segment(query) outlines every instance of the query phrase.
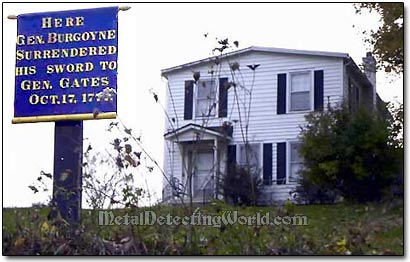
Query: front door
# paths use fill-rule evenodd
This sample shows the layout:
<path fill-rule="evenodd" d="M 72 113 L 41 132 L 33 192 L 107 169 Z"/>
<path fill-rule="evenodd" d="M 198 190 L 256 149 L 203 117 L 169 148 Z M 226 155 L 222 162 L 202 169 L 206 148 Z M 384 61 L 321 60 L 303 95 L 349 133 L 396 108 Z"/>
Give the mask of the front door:
<path fill-rule="evenodd" d="M 190 166 L 191 167 L 187 170 L 191 170 L 192 174 L 191 182 L 192 194 L 193 198 L 198 201 L 206 201 L 214 196 L 214 181 L 213 177 L 214 169 L 214 152 L 212 147 L 207 145 L 195 145 L 194 147 L 189 149 L 187 155 Z"/>
<path fill-rule="evenodd" d="M 205 200 L 213 197 L 213 181 L 214 159 L 214 155 L 212 150 L 203 150 L 198 151 L 195 163 L 193 177 L 193 194 L 194 198 L 202 198 Z"/>

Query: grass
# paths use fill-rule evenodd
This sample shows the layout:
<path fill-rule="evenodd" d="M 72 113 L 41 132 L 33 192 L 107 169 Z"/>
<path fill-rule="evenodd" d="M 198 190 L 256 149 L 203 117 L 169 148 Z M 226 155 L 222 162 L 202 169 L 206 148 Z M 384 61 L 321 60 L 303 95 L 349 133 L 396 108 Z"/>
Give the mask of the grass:
<path fill-rule="evenodd" d="M 215 227 L 203 226 L 163 225 L 145 226 L 125 225 L 97 226 L 97 211 L 83 210 L 81 225 L 73 231 L 61 221 L 51 221 L 46 218 L 50 209 L 23 208 L 3 209 L 3 255 L 48 254 L 76 254 L 97 255 L 102 254 L 173 255 L 313 255 L 403 255 L 403 205 L 401 200 L 388 203 L 320 205 L 303 205 L 299 206 L 287 205 L 283 207 L 232 207 L 215 201 L 211 205 L 198 208 L 201 214 L 221 215 L 227 211 L 237 211 L 241 215 L 250 216 L 259 211 L 263 214 L 269 213 L 271 217 L 299 214 L 308 216 L 308 226 L 252 226 L 236 224 Z M 112 210 L 116 215 L 128 213 L 134 215 L 144 210 L 153 210 L 158 215 L 166 216 L 169 212 L 172 216 L 192 215 L 182 207 L 158 206 L 149 208 Z"/>

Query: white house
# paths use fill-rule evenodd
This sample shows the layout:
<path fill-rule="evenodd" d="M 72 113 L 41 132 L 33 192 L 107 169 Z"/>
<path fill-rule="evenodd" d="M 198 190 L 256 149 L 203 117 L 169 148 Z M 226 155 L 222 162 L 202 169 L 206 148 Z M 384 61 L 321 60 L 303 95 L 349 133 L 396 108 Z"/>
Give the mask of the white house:
<path fill-rule="evenodd" d="M 164 182 L 163 199 L 167 202 L 176 201 L 177 193 L 192 192 L 194 202 L 205 203 L 210 199 L 222 197 L 218 189 L 221 178 L 226 174 L 228 165 L 250 163 L 256 175 L 263 180 L 262 196 L 258 201 L 261 205 L 284 201 L 291 198 L 290 192 L 297 186 L 298 171 L 303 162 L 298 153 L 300 127 L 306 124 L 304 116 L 314 110 L 322 110 L 328 103 L 333 104 L 347 101 L 351 110 L 355 110 L 360 102 L 374 108 L 378 98 L 375 87 L 375 60 L 369 53 L 363 60 L 366 72 L 362 72 L 348 54 L 342 53 L 259 47 L 251 47 L 244 49 L 162 70 L 162 75 L 168 82 L 167 92 L 164 170 L 167 177 Z M 246 157 L 244 142 L 248 140 L 250 156 Z"/>

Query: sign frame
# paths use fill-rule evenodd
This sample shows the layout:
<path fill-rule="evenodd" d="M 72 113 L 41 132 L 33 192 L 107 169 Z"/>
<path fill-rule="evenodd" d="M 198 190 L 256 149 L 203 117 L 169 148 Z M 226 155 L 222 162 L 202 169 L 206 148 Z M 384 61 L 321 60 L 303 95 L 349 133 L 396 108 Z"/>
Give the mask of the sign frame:
<path fill-rule="evenodd" d="M 16 68 L 13 124 L 24 123 L 89 120 L 98 119 L 115 119 L 117 115 L 117 99 L 116 95 L 117 85 L 118 32 L 118 11 L 130 9 L 128 7 L 103 7 L 96 8 L 23 14 L 18 16 L 7 16 L 11 19 L 27 19 L 33 23 L 25 26 L 34 33 L 19 30 L 22 26 L 18 25 L 16 52 Z M 22 55 L 18 58 L 17 52 L 39 52 L 59 50 L 81 49 L 92 48 L 96 49 L 103 44 L 114 49 L 116 53 L 82 57 L 49 59 L 49 57 L 34 61 L 21 59 Z M 94 12 L 103 12 L 109 10 L 109 15 L 113 16 L 115 11 L 115 19 L 106 19 L 110 22 L 102 22 L 102 28 L 107 31 L 111 30 L 111 40 L 93 41 L 78 41 L 50 43 L 50 34 L 72 35 L 81 33 L 95 36 L 99 25 L 91 24 L 87 26 L 87 15 L 91 16 L 90 21 L 97 23 L 103 19 L 97 20 L 90 15 Z M 87 71 L 64 72 L 57 72 L 57 66 L 66 66 L 82 63 L 92 65 L 92 69 Z M 27 85 L 25 90 L 21 79 L 28 79 L 27 82 L 40 83 L 46 82 L 50 85 L 52 90 L 42 87 Z M 72 80 L 88 80 L 87 85 L 69 84 L 63 87 L 61 81 L 64 77 L 68 83 Z M 103 69 L 102 63 L 104 59 L 115 64 L 115 67 Z M 38 19 L 46 19 L 54 26 L 44 27 L 45 22 Z M 36 72 L 31 75 L 27 74 L 29 67 L 34 67 Z M 100 82 L 91 87 L 90 78 Z M 49 66 L 56 66 L 55 72 L 49 72 Z M 77 28 L 75 24 L 76 18 L 80 18 Z M 68 95 L 72 96 L 70 100 L 66 99 Z M 25 74 L 17 75 L 24 70 Z M 109 89 L 107 100 L 107 93 L 105 89 Z M 32 22 L 34 16 L 37 20 Z M 72 24 L 67 24 L 69 19 Z M 19 41 L 24 43 L 19 46 Z M 88 100 L 88 95 L 93 98 Z"/>

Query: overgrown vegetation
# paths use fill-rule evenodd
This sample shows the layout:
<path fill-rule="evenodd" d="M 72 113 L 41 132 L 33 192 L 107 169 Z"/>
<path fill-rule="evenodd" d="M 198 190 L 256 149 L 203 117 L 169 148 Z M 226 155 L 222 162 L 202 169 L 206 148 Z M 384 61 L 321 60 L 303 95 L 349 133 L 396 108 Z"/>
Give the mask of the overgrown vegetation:
<path fill-rule="evenodd" d="M 221 192 L 224 196 L 225 201 L 234 205 L 244 205 L 248 206 L 255 205 L 258 197 L 260 195 L 260 191 L 262 184 L 262 182 L 259 176 L 253 175 L 244 167 L 238 165 L 228 168 L 227 174 L 222 177 L 221 182 Z M 248 182 L 252 179 L 252 183 Z"/>
<path fill-rule="evenodd" d="M 388 120 L 374 112 L 361 107 L 354 115 L 345 107 L 328 107 L 326 111 L 320 112 L 313 112 L 306 116 L 308 123 L 301 133 L 302 143 L 300 151 L 305 160 L 301 184 L 299 188 L 300 195 L 307 197 L 306 202 L 333 202 L 338 194 L 351 201 L 362 202 L 380 200 L 386 193 L 395 179 L 400 173 L 400 167 L 402 159 L 399 153 L 398 142 L 390 128 L 392 120 Z"/>
<path fill-rule="evenodd" d="M 147 185 L 146 177 L 142 174 L 152 175 L 156 162 L 150 160 L 142 146 L 140 136 L 135 136 L 133 131 L 125 126 L 121 121 L 116 121 L 109 124 L 107 130 L 107 136 L 115 136 L 107 146 L 102 146 L 103 150 L 94 148 L 87 138 L 82 142 L 88 144 L 87 148 L 83 154 L 82 172 L 83 197 L 90 208 L 95 209 L 111 208 L 134 207 L 140 206 L 140 202 L 143 198 L 147 204 L 155 204 L 153 195 Z M 41 192 L 50 192 L 49 187 L 53 178 L 53 174 L 42 171 L 35 181 L 28 188 L 35 194 Z M 51 199 L 47 205 L 51 206 Z"/>
<path fill-rule="evenodd" d="M 223 225 L 219 227 L 205 226 L 194 226 L 196 235 L 189 237 L 191 231 L 187 226 L 167 225 L 139 226 L 129 225 L 97 226 L 97 210 L 83 210 L 81 225 L 78 229 L 70 231 L 68 226 L 57 220 L 50 220 L 46 217 L 50 210 L 46 208 L 3 209 L 3 255 L 120 255 L 124 254 L 145 255 L 310 255 L 403 255 L 403 208 L 402 201 L 382 204 L 356 205 L 324 205 L 294 206 L 290 204 L 285 207 L 250 207 L 234 208 L 215 200 L 210 206 L 198 208 L 199 213 L 209 215 L 221 215 L 225 212 L 238 210 L 239 215 L 255 215 L 256 212 L 269 213 L 271 217 L 298 214 L 308 216 L 308 226 L 252 226 L 237 224 Z M 183 207 L 156 206 L 148 208 L 129 208 L 112 210 L 116 214 L 136 215 L 145 210 L 155 211 L 157 215 L 184 216 L 186 211 Z"/>

